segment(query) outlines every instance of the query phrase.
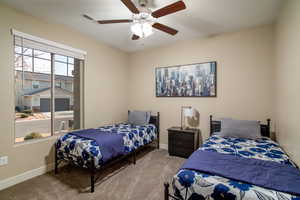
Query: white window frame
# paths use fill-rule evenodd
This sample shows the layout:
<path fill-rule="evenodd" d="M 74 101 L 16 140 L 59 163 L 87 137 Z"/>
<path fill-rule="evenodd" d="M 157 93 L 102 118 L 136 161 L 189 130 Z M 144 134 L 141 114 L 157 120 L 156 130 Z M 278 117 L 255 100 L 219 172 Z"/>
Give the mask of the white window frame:
<path fill-rule="evenodd" d="M 25 33 L 18 31 L 14 29 L 11 29 L 12 36 L 13 35 L 17 36 L 40 43 L 57 48 L 63 50 L 61 51 L 65 50 L 71 52 L 72 52 L 78 56 L 67 55 L 67 56 L 79 58 L 77 59 L 84 59 L 87 54 L 87 52 L 79 49 L 75 48 L 59 43 L 49 40 L 45 39 L 35 36 Z M 61 53 L 55 52 L 56 54 L 60 54 Z M 67 54 L 63 54 L 61 55 L 65 55 Z"/>
<path fill-rule="evenodd" d="M 62 49 L 62 52 L 70 51 L 73 52 L 73 53 L 64 56 L 73 57 L 74 57 L 81 60 L 85 60 L 85 55 L 86 57 L 87 53 L 88 52 L 78 49 L 62 44 L 52 41 L 48 40 L 38 37 L 34 36 L 11 29 L 12 37 L 17 36 L 47 45 L 52 46 L 52 48 L 58 48 Z M 81 111 L 80 112 L 81 117 L 80 123 L 80 127 L 83 128 L 85 127 L 85 123 L 84 96 L 85 92 L 84 91 L 85 67 L 85 63 L 84 61 L 82 68 L 81 74 L 80 77 L 81 81 L 80 81 L 82 85 L 79 87 L 82 88 L 80 92 L 80 107 Z M 21 142 L 16 142 L 15 127 L 15 119 L 14 122 L 14 146 L 20 146 L 20 145 L 36 143 L 42 141 L 52 140 L 53 138 L 57 138 L 57 137 L 62 134 L 56 134 L 52 131 L 50 136 L 39 139 L 29 140 Z M 51 61 L 52 59 L 51 69 L 53 72 L 50 74 L 54 74 L 53 73 L 55 69 L 54 66 L 55 61 L 54 56 L 54 54 L 63 55 L 65 54 L 63 54 L 55 52 L 56 53 L 51 53 Z M 53 80 L 51 82 L 51 95 L 54 95 L 54 91 L 55 85 L 53 85 L 54 75 L 50 76 Z M 52 129 L 53 131 L 54 119 L 52 116 L 51 121 L 51 131 Z M 51 109 L 52 115 L 54 114 L 54 108 Z M 14 46 L 13 57 L 15 54 L 15 45 L 12 46 Z M 15 78 L 15 76 L 13 76 L 13 81 Z M 52 100 L 55 101 L 54 97 Z M 76 56 L 71 56 L 74 55 Z M 15 108 L 15 103 L 14 106 Z"/>

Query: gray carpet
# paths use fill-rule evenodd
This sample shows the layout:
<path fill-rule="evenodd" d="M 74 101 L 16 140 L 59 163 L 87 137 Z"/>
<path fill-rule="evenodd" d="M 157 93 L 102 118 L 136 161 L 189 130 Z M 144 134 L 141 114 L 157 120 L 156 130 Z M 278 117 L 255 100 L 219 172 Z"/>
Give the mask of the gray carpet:
<path fill-rule="evenodd" d="M 92 195 L 89 191 L 89 173 L 85 170 L 69 166 L 61 168 L 58 175 L 56 175 L 52 172 L 40 176 L 19 184 L 7 189 L 0 191 L 0 200 L 51 200 L 55 199 L 64 200 L 88 200 L 92 199 L 103 200 L 163 200 L 163 184 L 166 180 L 170 181 L 172 177 L 183 163 L 185 159 L 176 157 L 170 157 L 166 150 L 154 150 L 148 148 L 138 153 L 138 156 L 136 165 L 130 164 L 126 161 L 123 161 L 98 174 L 102 177 L 96 183 L 95 191 Z"/>

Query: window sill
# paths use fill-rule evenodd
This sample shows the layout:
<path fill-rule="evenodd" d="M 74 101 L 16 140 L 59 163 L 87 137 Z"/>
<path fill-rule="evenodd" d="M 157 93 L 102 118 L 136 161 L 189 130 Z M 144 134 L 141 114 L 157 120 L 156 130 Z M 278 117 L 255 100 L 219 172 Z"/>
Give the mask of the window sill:
<path fill-rule="evenodd" d="M 18 147 L 26 145 L 31 144 L 39 143 L 52 140 L 56 140 L 56 139 L 66 133 L 59 133 L 57 134 L 56 134 L 52 136 L 47 137 L 38 139 L 34 139 L 21 142 L 14 143 L 13 147 Z"/>

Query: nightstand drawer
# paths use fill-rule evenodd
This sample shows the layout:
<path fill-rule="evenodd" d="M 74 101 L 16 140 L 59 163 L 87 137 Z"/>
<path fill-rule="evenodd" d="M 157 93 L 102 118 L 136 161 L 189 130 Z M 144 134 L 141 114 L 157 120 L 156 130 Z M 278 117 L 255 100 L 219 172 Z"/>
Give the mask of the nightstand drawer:
<path fill-rule="evenodd" d="M 194 149 L 194 146 L 193 141 L 195 140 L 189 140 L 191 141 L 187 140 L 175 140 L 170 138 L 168 141 L 171 146 L 175 146 L 183 148 L 189 148 Z"/>
<path fill-rule="evenodd" d="M 171 148 L 169 150 L 169 154 L 172 156 L 178 156 L 182 157 L 187 158 L 194 152 L 194 149 L 192 148 L 184 148 L 177 146 L 171 146 Z"/>
<path fill-rule="evenodd" d="M 170 131 L 169 133 L 169 137 L 171 141 L 182 141 L 186 143 L 192 143 L 194 140 L 194 136 L 195 138 L 194 134 L 189 133 L 185 133 Z"/>

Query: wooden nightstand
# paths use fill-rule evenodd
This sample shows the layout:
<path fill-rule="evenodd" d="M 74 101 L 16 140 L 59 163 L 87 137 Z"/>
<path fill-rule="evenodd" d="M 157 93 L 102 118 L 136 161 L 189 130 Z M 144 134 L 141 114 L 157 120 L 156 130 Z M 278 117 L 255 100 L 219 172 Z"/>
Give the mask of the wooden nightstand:
<path fill-rule="evenodd" d="M 173 127 L 168 129 L 168 149 L 169 155 L 173 156 L 177 156 L 187 158 L 199 147 L 199 136 L 200 130 L 198 129 L 180 129 L 180 127 Z"/>

